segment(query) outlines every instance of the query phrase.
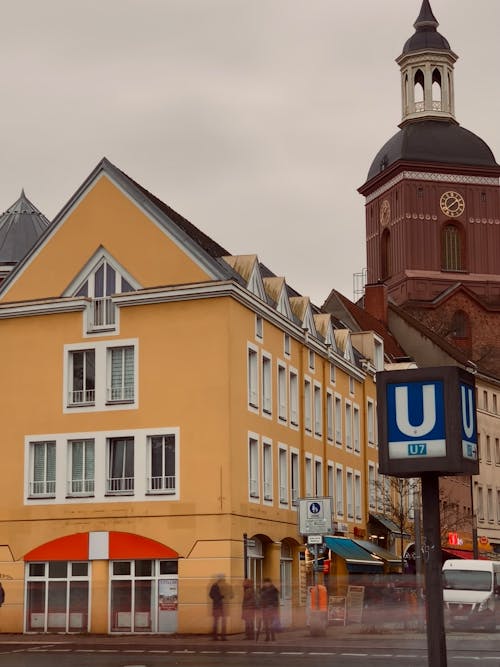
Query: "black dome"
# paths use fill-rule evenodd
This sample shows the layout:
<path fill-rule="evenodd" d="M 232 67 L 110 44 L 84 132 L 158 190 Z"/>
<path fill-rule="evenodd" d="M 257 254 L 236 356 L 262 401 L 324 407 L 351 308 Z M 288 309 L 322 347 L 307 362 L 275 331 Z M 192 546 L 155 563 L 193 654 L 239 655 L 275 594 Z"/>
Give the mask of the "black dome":
<path fill-rule="evenodd" d="M 451 50 L 449 42 L 438 32 L 434 29 L 430 29 L 426 30 L 418 30 L 413 36 L 408 39 L 404 45 L 402 55 L 412 52 L 424 50 L 442 50 L 449 51 Z"/>
<path fill-rule="evenodd" d="M 367 179 L 368 181 L 399 160 L 418 162 L 427 162 L 446 163 L 461 166 L 498 167 L 492 152 L 485 142 L 476 135 L 454 123 L 434 120 L 421 120 L 407 124 L 386 143 L 377 154 L 371 165 Z"/>

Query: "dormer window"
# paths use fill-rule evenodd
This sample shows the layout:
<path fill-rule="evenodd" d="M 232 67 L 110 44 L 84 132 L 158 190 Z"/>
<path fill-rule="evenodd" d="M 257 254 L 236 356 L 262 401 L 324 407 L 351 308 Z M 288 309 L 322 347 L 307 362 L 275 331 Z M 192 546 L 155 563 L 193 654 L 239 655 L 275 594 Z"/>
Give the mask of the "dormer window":
<path fill-rule="evenodd" d="M 134 289 L 130 284 L 108 261 L 104 259 L 96 267 L 76 292 L 76 296 L 83 296 L 91 298 L 91 312 L 89 326 L 92 331 L 114 328 L 116 321 L 116 316 L 115 307 L 111 299 L 111 295 L 119 293 L 128 292 Z"/>

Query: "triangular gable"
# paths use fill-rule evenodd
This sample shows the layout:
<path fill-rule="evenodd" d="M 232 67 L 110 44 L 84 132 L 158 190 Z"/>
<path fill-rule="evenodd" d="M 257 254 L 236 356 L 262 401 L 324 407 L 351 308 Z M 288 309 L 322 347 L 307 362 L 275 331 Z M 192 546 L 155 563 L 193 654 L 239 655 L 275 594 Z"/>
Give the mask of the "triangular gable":
<path fill-rule="evenodd" d="M 314 314 L 314 319 L 317 331 L 323 337 L 325 344 L 330 346 L 331 350 L 337 352 L 337 347 L 335 339 L 334 330 L 332 325 L 331 318 L 330 314 L 321 313 L 319 314 Z"/>
<path fill-rule="evenodd" d="M 226 279 L 232 275 L 219 260 L 227 251 L 210 239 L 193 225 L 144 189 L 104 158 L 68 202 L 32 249 L 0 286 L 0 299 L 12 301 L 60 295 L 74 277 L 73 259 L 83 265 L 84 260 L 78 256 L 78 252 L 90 254 L 88 244 L 103 244 L 118 258 L 115 245 L 127 250 L 118 261 L 132 271 L 138 260 L 145 258 L 146 253 L 151 255 L 149 264 L 144 260 L 143 277 L 136 279 L 146 287 L 162 285 Z M 61 237 L 56 236 L 71 223 L 71 231 L 79 230 L 81 244 L 73 239 L 73 247 L 69 247 L 69 239 L 63 249 Z M 127 235 L 139 219 L 146 237 L 144 244 L 134 239 L 126 249 Z M 107 213 L 119 217 L 118 209 L 123 212 L 115 237 L 116 243 L 111 243 Z M 164 256 L 174 247 L 176 254 L 171 265 Z M 47 272 L 47 264 L 59 270 Z M 145 219 L 154 224 L 150 228 L 145 225 Z M 58 254 L 53 245 L 58 238 Z M 176 271 L 181 274 L 178 279 L 173 275 Z M 46 250 L 52 246 L 53 252 Z"/>
<path fill-rule="evenodd" d="M 293 321 L 293 314 L 290 305 L 285 279 L 284 277 L 265 277 L 263 280 L 265 290 L 267 295 L 275 304 L 277 311 L 288 319 Z"/>
<path fill-rule="evenodd" d="M 231 255 L 223 257 L 224 261 L 237 273 L 241 276 L 247 289 L 263 301 L 267 301 L 266 294 L 257 255 L 253 254 L 247 255 Z"/>
<path fill-rule="evenodd" d="M 309 297 L 306 296 L 290 297 L 290 305 L 293 313 L 298 319 L 301 324 L 302 328 L 307 330 L 312 336 L 317 337 L 317 333 L 310 301 Z"/>
<path fill-rule="evenodd" d="M 107 252 L 105 248 L 100 247 L 92 256 L 85 265 L 74 278 L 64 291 L 62 296 L 75 296 L 81 291 L 82 287 L 99 267 L 105 263 L 112 267 L 116 273 L 118 275 L 127 282 L 131 290 L 137 290 L 142 288 L 141 284 L 118 262 L 113 258 L 111 254 Z M 116 292 L 130 290 L 122 290 L 116 289 Z"/>
<path fill-rule="evenodd" d="M 354 355 L 350 333 L 349 329 L 335 329 L 334 333 L 337 346 L 337 350 L 341 353 L 344 358 L 345 359 L 351 362 L 354 362 Z"/>

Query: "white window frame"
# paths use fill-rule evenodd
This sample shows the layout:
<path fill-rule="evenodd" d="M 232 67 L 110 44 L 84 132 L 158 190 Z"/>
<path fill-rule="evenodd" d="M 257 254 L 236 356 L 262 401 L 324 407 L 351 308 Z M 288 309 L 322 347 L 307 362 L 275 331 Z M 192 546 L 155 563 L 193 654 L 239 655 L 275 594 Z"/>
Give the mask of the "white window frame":
<path fill-rule="evenodd" d="M 115 430 L 94 430 L 90 431 L 34 434 L 27 435 L 24 439 L 25 452 L 24 456 L 25 506 L 36 505 L 45 505 L 100 504 L 151 502 L 173 502 L 181 499 L 181 490 L 179 473 L 181 462 L 181 448 L 180 431 L 178 427 L 165 426 L 137 429 Z M 148 493 L 147 479 L 149 475 L 147 445 L 149 436 L 175 434 L 176 454 L 176 492 L 168 495 L 158 495 Z M 120 493 L 112 494 L 107 493 L 108 457 L 108 444 L 110 439 L 129 437 L 134 438 L 134 478 L 134 492 L 126 495 Z M 40 496 L 30 497 L 31 463 L 31 442 L 52 441 L 56 446 L 56 476 L 55 493 L 48 496 Z M 71 475 L 71 459 L 68 442 L 81 440 L 94 440 L 94 495 L 68 495 L 68 481 Z"/>
<path fill-rule="evenodd" d="M 272 441 L 266 438 L 262 438 L 262 469 L 263 491 L 263 499 L 266 504 L 272 504 L 274 495 L 273 490 L 273 450 Z"/>
<path fill-rule="evenodd" d="M 367 398 L 367 437 L 369 446 L 374 446 L 375 442 L 375 403 L 371 398 Z"/>
<path fill-rule="evenodd" d="M 296 508 L 300 497 L 301 490 L 300 477 L 300 457 L 299 450 L 290 447 L 290 494 L 292 507 Z"/>
<path fill-rule="evenodd" d="M 108 347 L 107 352 L 107 404 L 117 404 L 132 403 L 134 402 L 137 389 L 137 384 L 136 369 L 137 365 L 136 360 L 136 351 L 134 345 L 128 345 L 114 344 Z M 118 386 L 113 386 L 113 358 L 119 353 L 121 353 L 121 378 Z M 132 367 L 133 379 L 131 384 L 126 382 L 126 367 L 127 361 L 126 356 L 130 350 L 133 356 Z"/>
<path fill-rule="evenodd" d="M 248 490 L 249 500 L 252 502 L 260 502 L 260 455 L 259 436 L 253 433 L 248 433 Z"/>
<path fill-rule="evenodd" d="M 268 418 L 272 417 L 273 402 L 272 389 L 272 357 L 267 353 L 263 352 L 261 358 L 262 382 L 262 414 Z"/>
<path fill-rule="evenodd" d="M 135 471 L 136 444 L 133 436 L 125 435 L 124 436 L 112 437 L 108 438 L 106 450 L 106 495 L 133 495 L 135 489 L 136 469 Z M 125 457 L 123 461 L 122 470 L 123 474 L 120 476 L 112 476 L 112 469 L 117 446 L 121 442 L 126 443 L 125 452 Z M 126 476 L 126 471 L 127 463 L 130 464 L 129 457 L 129 452 L 131 452 L 130 456 L 132 465 L 132 476 Z"/>
<path fill-rule="evenodd" d="M 287 390 L 288 386 L 287 369 L 286 364 L 278 360 L 277 367 L 277 379 L 278 401 L 278 420 L 283 423 L 286 424 L 288 420 L 288 399 Z"/>
<path fill-rule="evenodd" d="M 306 453 L 304 457 L 305 471 L 305 497 L 313 497 L 313 478 L 312 459 L 312 455 Z"/>
<path fill-rule="evenodd" d="M 321 438 L 323 433 L 323 417 L 322 394 L 322 387 L 320 383 L 314 382 L 313 387 L 314 424 L 314 433 L 315 437 Z"/>
<path fill-rule="evenodd" d="M 264 324 L 263 319 L 260 315 L 255 315 L 255 336 L 256 340 L 262 342 L 264 337 Z"/>
<path fill-rule="evenodd" d="M 360 420 L 360 412 L 358 404 L 353 404 L 353 448 L 355 454 L 360 455 L 361 450 L 360 431 L 361 427 Z"/>
<path fill-rule="evenodd" d="M 336 516 L 343 518 L 344 516 L 344 490 L 343 469 L 343 465 L 336 464 L 335 469 L 335 510 Z"/>
<path fill-rule="evenodd" d="M 288 506 L 289 500 L 288 468 L 288 451 L 286 446 L 278 442 L 278 473 L 279 495 L 279 503 L 283 506 Z"/>
<path fill-rule="evenodd" d="M 347 450 L 352 451 L 353 447 L 353 434 L 352 411 L 353 413 L 352 404 L 350 401 L 346 400 L 344 407 L 345 415 L 344 413 L 345 425 L 345 446 Z"/>
<path fill-rule="evenodd" d="M 290 358 L 291 356 L 291 338 L 289 334 L 285 333 L 284 334 L 284 344 L 283 348 L 284 350 L 284 354 L 286 358 Z"/>
<path fill-rule="evenodd" d="M 343 423 L 342 414 L 342 398 L 340 394 L 335 393 L 334 398 L 335 427 L 335 440 L 336 446 L 341 447 L 343 446 L 342 429 L 342 421 Z"/>
<path fill-rule="evenodd" d="M 370 462 L 368 464 L 368 485 L 369 509 L 376 509 L 376 468 L 374 463 Z"/>
<path fill-rule="evenodd" d="M 247 399 L 248 409 L 253 412 L 258 412 L 259 408 L 259 352 L 258 348 L 250 344 L 247 344 L 247 388 L 248 392 Z"/>
<path fill-rule="evenodd" d="M 56 442 L 52 439 L 44 438 L 34 439 L 29 443 L 29 475 L 27 478 L 27 498 L 52 498 L 56 496 L 57 482 L 57 449 Z M 35 461 L 40 455 L 35 452 L 43 452 L 43 477 L 40 479 L 36 479 Z"/>
<path fill-rule="evenodd" d="M 299 380 L 297 370 L 291 367 L 289 369 L 289 403 L 290 417 L 289 421 L 292 428 L 298 429 L 299 425 Z"/>
<path fill-rule="evenodd" d="M 139 341 L 136 337 L 127 339 L 99 341 L 93 340 L 84 344 L 80 343 L 63 345 L 63 382 L 62 409 L 64 414 L 124 410 L 136 410 L 139 406 L 138 386 L 139 370 Z M 111 350 L 115 348 L 133 348 L 134 365 L 133 369 L 134 379 L 132 391 L 133 397 L 123 401 L 108 401 L 108 388 L 110 384 L 110 370 L 109 365 Z M 86 350 L 94 350 L 95 355 L 95 388 L 94 401 L 90 403 L 70 403 L 68 399 L 72 384 L 72 353 Z"/>
<path fill-rule="evenodd" d="M 67 484 L 67 495 L 75 497 L 83 496 L 94 497 L 95 485 L 95 442 L 93 438 L 86 439 L 70 439 L 67 444 L 68 450 L 67 455 L 68 461 Z M 75 450 L 78 445 L 82 445 L 82 472 L 81 479 L 74 479 Z"/>
<path fill-rule="evenodd" d="M 355 469 L 354 474 L 354 511 L 355 521 L 359 523 L 362 521 L 362 480 L 361 473 Z"/>
<path fill-rule="evenodd" d="M 179 476 L 178 463 L 178 446 L 176 442 L 176 434 L 172 432 L 167 432 L 160 434 L 148 435 L 147 442 L 147 493 L 153 495 L 171 495 L 176 493 L 177 489 Z M 162 438 L 162 452 L 161 469 L 162 474 L 153 476 L 153 439 Z M 174 463 L 172 471 L 166 469 L 166 456 L 165 447 L 170 447 L 172 439 L 174 447 Z M 173 474 L 164 474 L 167 472 L 173 472 Z"/>
<path fill-rule="evenodd" d="M 326 429 L 327 441 L 331 444 L 333 444 L 335 435 L 334 430 L 334 398 L 333 394 L 331 390 L 327 389 L 326 396 Z"/>
<path fill-rule="evenodd" d="M 69 381 L 67 406 L 95 405 L 96 361 L 95 348 L 89 348 L 75 349 L 68 351 L 68 377 Z M 75 372 L 74 361 L 76 355 L 83 355 L 84 359 L 83 368 L 84 377 L 82 379 L 82 389 L 75 389 Z M 92 389 L 87 388 L 89 383 L 87 373 L 87 355 L 93 358 L 94 373 L 92 385 L 94 385 Z"/>
<path fill-rule="evenodd" d="M 327 496 L 332 498 L 332 507 L 334 507 L 335 491 L 335 467 L 333 461 L 329 460 L 327 462 Z"/>
<path fill-rule="evenodd" d="M 309 371 L 314 372 L 315 368 L 315 355 L 314 351 L 310 350 L 308 350 L 308 365 Z"/>
<path fill-rule="evenodd" d="M 314 497 L 323 497 L 324 494 L 323 489 L 323 461 L 321 457 L 314 456 Z"/>
<path fill-rule="evenodd" d="M 311 380 L 307 375 L 304 379 L 303 388 L 304 386 L 304 429 L 308 434 L 312 434 L 312 385 Z"/>
<path fill-rule="evenodd" d="M 354 520 L 354 474 L 352 468 L 346 468 L 346 484 L 347 520 Z"/>

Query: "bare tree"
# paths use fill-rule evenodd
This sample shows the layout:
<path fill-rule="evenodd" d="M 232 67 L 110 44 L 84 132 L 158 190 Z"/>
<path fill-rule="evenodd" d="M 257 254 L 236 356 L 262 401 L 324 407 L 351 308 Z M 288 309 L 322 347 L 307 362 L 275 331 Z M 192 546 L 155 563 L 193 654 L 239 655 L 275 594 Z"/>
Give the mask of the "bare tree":
<path fill-rule="evenodd" d="M 376 482 L 376 486 L 378 501 L 378 506 L 383 509 L 384 516 L 391 520 L 398 527 L 400 543 L 400 550 L 402 571 L 404 571 L 404 538 L 405 534 L 409 535 L 414 537 L 414 514 L 415 510 L 419 511 L 419 507 L 415 507 L 415 499 L 419 497 L 420 485 L 420 480 L 416 478 L 402 478 L 391 476 L 383 476 Z"/>

